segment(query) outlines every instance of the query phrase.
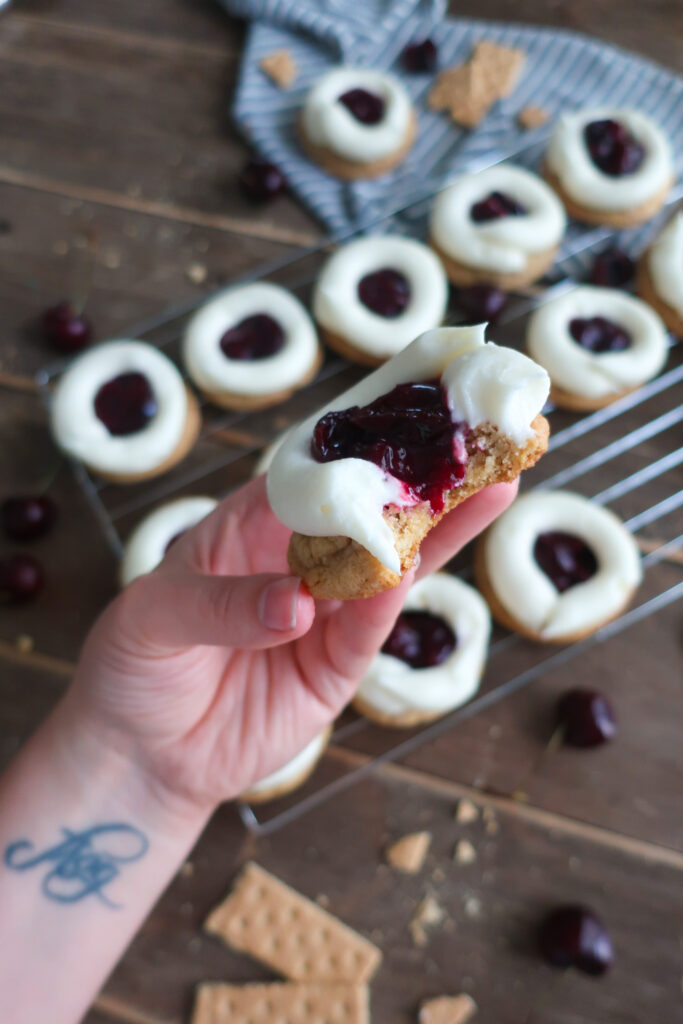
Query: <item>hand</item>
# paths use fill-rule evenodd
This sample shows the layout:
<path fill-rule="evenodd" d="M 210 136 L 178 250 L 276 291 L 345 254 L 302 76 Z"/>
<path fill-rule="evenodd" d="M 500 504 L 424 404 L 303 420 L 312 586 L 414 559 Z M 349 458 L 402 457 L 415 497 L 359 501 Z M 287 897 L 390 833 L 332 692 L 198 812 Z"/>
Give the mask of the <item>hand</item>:
<path fill-rule="evenodd" d="M 350 699 L 362 676 L 389 633 L 416 573 L 411 571 L 398 588 L 369 599 L 344 602 L 315 602 L 298 578 L 288 575 L 286 553 L 290 532 L 274 517 L 267 500 L 263 476 L 230 495 L 207 519 L 178 539 L 156 571 L 133 582 L 105 611 L 88 637 L 75 679 L 64 703 L 79 719 L 79 733 L 132 759 L 157 789 L 173 801 L 210 810 L 221 800 L 232 798 L 288 761 L 334 718 Z M 514 499 L 516 484 L 494 486 L 476 495 L 445 517 L 423 544 L 418 576 L 435 571 L 495 518 Z"/>

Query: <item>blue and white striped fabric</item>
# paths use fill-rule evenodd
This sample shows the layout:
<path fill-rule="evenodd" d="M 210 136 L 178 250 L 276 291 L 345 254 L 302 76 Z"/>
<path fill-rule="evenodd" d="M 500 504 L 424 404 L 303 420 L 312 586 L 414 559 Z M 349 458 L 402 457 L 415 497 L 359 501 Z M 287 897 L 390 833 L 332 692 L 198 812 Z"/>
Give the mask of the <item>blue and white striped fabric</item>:
<path fill-rule="evenodd" d="M 671 139 L 679 168 L 683 150 L 683 80 L 652 63 L 614 47 L 574 33 L 457 18 L 443 20 L 445 0 L 219 0 L 230 13 L 252 19 L 233 107 L 236 125 L 261 155 L 281 167 L 292 189 L 335 237 L 368 229 L 404 206 L 436 191 L 456 172 L 485 166 L 511 155 L 528 166 L 535 166 L 550 130 L 548 125 L 531 132 L 521 132 L 514 115 L 527 104 L 540 104 L 554 117 L 560 110 L 601 104 L 634 106 L 653 117 Z M 342 183 L 325 173 L 303 155 L 296 142 L 296 117 L 310 86 L 324 71 L 341 62 L 388 70 L 400 75 L 420 112 L 418 137 L 412 152 L 393 173 L 377 181 Z M 399 56 L 406 44 L 430 34 L 438 44 L 440 66 L 447 67 L 467 60 L 476 41 L 482 37 L 525 50 L 528 58 L 519 84 L 511 96 L 495 105 L 476 130 L 460 131 L 446 116 L 428 111 L 425 101 L 433 78 L 427 74 L 408 75 L 401 70 Z M 291 90 L 279 90 L 258 67 L 262 57 L 282 48 L 290 50 L 300 70 Z"/>

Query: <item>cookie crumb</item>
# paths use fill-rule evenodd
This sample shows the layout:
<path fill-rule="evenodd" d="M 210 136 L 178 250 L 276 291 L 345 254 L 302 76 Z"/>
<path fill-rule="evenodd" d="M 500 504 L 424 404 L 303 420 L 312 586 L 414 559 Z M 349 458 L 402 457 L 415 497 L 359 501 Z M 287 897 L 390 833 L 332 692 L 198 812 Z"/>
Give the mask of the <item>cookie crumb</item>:
<path fill-rule="evenodd" d="M 186 878 L 191 878 L 194 874 L 194 865 L 191 861 L 187 861 L 182 865 L 180 869 L 180 873 L 181 877 Z"/>
<path fill-rule="evenodd" d="M 416 946 L 423 947 L 427 944 L 428 938 L 426 928 L 435 927 L 441 923 L 444 917 L 444 910 L 433 895 L 427 895 L 418 905 L 409 926 L 412 939 Z"/>
<path fill-rule="evenodd" d="M 433 871 L 431 876 L 433 881 L 437 883 L 440 883 L 444 881 L 446 877 L 444 871 L 440 867 L 436 867 Z"/>
<path fill-rule="evenodd" d="M 477 897 L 470 897 L 465 900 L 464 909 L 466 915 L 471 918 L 477 918 L 480 916 L 482 907 L 481 902 Z"/>
<path fill-rule="evenodd" d="M 201 284 L 207 279 L 207 270 L 206 266 L 198 262 L 194 262 L 187 267 L 185 272 L 188 279 L 195 284 Z"/>
<path fill-rule="evenodd" d="M 431 833 L 424 831 L 406 835 L 387 848 L 385 856 L 388 864 L 396 870 L 409 874 L 416 874 L 422 869 L 432 838 Z"/>
<path fill-rule="evenodd" d="M 25 634 L 20 634 L 16 637 L 15 646 L 20 653 L 26 654 L 30 653 L 34 650 L 35 642 L 32 636 Z"/>
<path fill-rule="evenodd" d="M 455 820 L 460 824 L 469 824 L 479 819 L 479 809 L 473 802 L 463 797 L 458 803 L 455 816 Z"/>
<path fill-rule="evenodd" d="M 549 112 L 542 107 L 530 105 L 523 108 L 518 112 L 517 119 L 518 123 L 523 130 L 532 130 L 546 124 L 550 118 Z"/>
<path fill-rule="evenodd" d="M 262 71 L 278 86 L 283 89 L 289 88 L 296 79 L 298 72 L 298 67 L 289 50 L 284 49 L 276 51 L 262 58 L 259 64 Z"/>
<path fill-rule="evenodd" d="M 319 893 L 315 898 L 315 902 L 320 906 L 325 909 L 329 908 L 330 904 L 330 900 L 328 895 L 324 893 Z"/>
<path fill-rule="evenodd" d="M 457 843 L 454 854 L 454 861 L 460 865 L 467 865 L 473 863 L 477 858 L 476 850 L 470 841 L 463 839 Z"/>
<path fill-rule="evenodd" d="M 456 996 L 442 996 L 434 998 L 422 1003 L 419 1013 L 419 1024 L 466 1024 L 474 1015 L 477 1011 L 477 1006 L 473 999 L 467 994 L 463 994 Z"/>
<path fill-rule="evenodd" d="M 66 255 L 69 250 L 69 246 L 67 242 L 63 240 L 59 240 L 53 243 L 52 250 L 55 255 Z"/>

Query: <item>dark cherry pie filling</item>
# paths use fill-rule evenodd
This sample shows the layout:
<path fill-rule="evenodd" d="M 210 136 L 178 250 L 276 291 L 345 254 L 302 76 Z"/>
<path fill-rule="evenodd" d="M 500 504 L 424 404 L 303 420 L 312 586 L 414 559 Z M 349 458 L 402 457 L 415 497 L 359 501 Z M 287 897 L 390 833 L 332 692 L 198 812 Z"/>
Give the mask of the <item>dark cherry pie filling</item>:
<path fill-rule="evenodd" d="M 593 162 L 604 174 L 614 177 L 619 177 L 636 172 L 645 158 L 645 148 L 629 132 L 624 125 L 611 119 L 590 122 L 584 129 L 584 141 Z"/>
<path fill-rule="evenodd" d="M 477 223 L 487 222 L 509 216 L 519 216 L 527 213 L 526 208 L 515 199 L 499 191 L 493 191 L 485 198 L 473 204 L 470 210 L 470 218 Z"/>
<path fill-rule="evenodd" d="M 127 436 L 142 430 L 156 415 L 158 407 L 156 397 L 147 377 L 138 372 L 129 372 L 117 376 L 100 387 L 95 397 L 94 404 L 96 415 L 113 436 Z"/>
<path fill-rule="evenodd" d="M 452 421 L 445 393 L 438 379 L 426 382 L 402 384 L 364 407 L 354 406 L 348 409 L 327 413 L 316 424 L 311 445 L 312 457 L 320 463 L 347 458 L 357 458 L 372 462 L 406 485 L 405 504 L 428 501 L 434 514 L 443 511 L 446 492 L 459 486 L 465 477 L 468 455 L 465 443 L 468 433 L 467 424 Z"/>
<path fill-rule="evenodd" d="M 591 578 L 598 571 L 598 561 L 592 549 L 579 536 L 559 531 L 549 531 L 539 535 L 536 540 L 533 552 L 535 561 L 561 594 L 572 587 Z"/>
<path fill-rule="evenodd" d="M 383 653 L 399 659 L 416 669 L 435 667 L 443 663 L 457 647 L 456 635 L 446 621 L 439 616 L 426 611 L 404 611 L 399 615 L 391 632 L 381 649 Z"/>
<path fill-rule="evenodd" d="M 609 353 L 623 351 L 629 348 L 631 344 L 631 336 L 623 327 L 608 319 L 600 316 L 589 318 L 573 318 L 569 324 L 569 330 L 573 338 L 582 348 L 597 354 Z"/>
<path fill-rule="evenodd" d="M 256 314 L 248 317 L 226 331 L 220 341 L 220 347 L 227 358 L 235 360 L 259 360 L 272 356 L 281 350 L 285 341 L 285 334 L 279 323 L 267 314 Z"/>
<path fill-rule="evenodd" d="M 355 88 L 347 91 L 338 97 L 339 102 L 345 106 L 356 120 L 367 125 L 374 125 L 380 122 L 384 115 L 385 103 L 383 98 L 363 88 Z"/>
<path fill-rule="evenodd" d="M 410 302 L 411 292 L 409 281 L 402 273 L 391 268 L 383 268 L 372 273 L 365 275 L 358 283 L 357 290 L 360 301 L 373 312 L 385 318 L 394 318 L 400 315 L 406 308 Z"/>

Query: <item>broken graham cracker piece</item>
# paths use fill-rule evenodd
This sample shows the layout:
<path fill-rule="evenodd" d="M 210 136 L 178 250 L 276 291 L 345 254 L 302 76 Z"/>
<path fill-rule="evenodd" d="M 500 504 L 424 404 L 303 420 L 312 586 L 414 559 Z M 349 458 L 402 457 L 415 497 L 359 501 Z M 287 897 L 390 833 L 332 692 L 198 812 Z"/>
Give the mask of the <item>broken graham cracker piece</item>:
<path fill-rule="evenodd" d="M 422 869 L 432 838 L 431 833 L 425 831 L 406 835 L 387 848 L 385 856 L 388 864 L 395 869 L 407 874 L 416 874 Z"/>
<path fill-rule="evenodd" d="M 476 44 L 470 61 L 477 67 L 487 83 L 487 91 L 491 91 L 496 99 L 508 97 L 514 90 L 526 59 L 526 55 L 524 51 L 498 44 L 486 39 L 482 39 Z"/>
<path fill-rule="evenodd" d="M 428 96 L 428 106 L 434 110 L 447 110 L 454 121 L 466 128 L 473 128 L 481 121 L 496 98 L 490 91 L 485 73 L 470 61 L 457 67 L 447 69 L 439 75 Z"/>
<path fill-rule="evenodd" d="M 238 877 L 232 892 L 209 916 L 204 929 L 221 938 L 231 949 L 248 954 L 293 981 L 344 982 L 360 985 L 370 979 L 381 962 L 382 954 L 378 948 L 323 909 L 298 893 L 253 862 L 248 862 Z"/>
<path fill-rule="evenodd" d="M 222 984 L 201 984 L 197 991 L 191 1024 L 298 1024 L 370 1024 L 368 987 L 343 984 L 296 983 L 288 982 L 238 985 Z"/>
<path fill-rule="evenodd" d="M 421 1005 L 419 1013 L 419 1024 L 465 1024 L 473 1017 L 477 1010 L 476 1002 L 467 994 L 462 994 L 457 996 L 443 996 L 428 1000 Z"/>
<path fill-rule="evenodd" d="M 517 115 L 517 120 L 520 126 L 526 130 L 531 130 L 540 127 L 548 122 L 550 115 L 548 111 L 541 107 L 529 105 L 521 109 Z"/>
<path fill-rule="evenodd" d="M 262 58 L 258 67 L 277 85 L 283 89 L 289 88 L 297 78 L 298 70 L 296 63 L 289 50 L 285 49 L 276 51 Z"/>

